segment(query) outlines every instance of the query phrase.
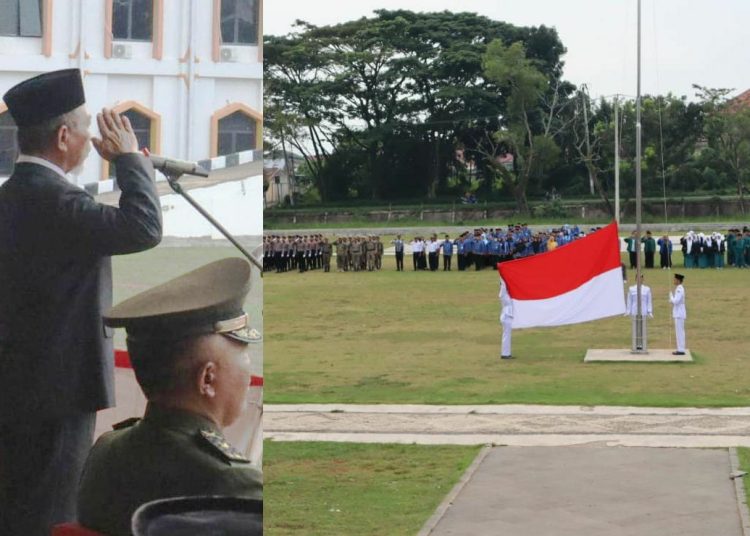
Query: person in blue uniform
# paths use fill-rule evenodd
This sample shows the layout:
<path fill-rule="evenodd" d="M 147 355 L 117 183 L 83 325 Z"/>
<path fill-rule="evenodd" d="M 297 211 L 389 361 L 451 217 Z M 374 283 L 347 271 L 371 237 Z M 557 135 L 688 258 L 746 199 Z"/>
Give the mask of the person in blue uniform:
<path fill-rule="evenodd" d="M 396 239 L 391 241 L 394 246 L 396 262 L 396 267 L 397 271 L 403 271 L 404 269 L 403 263 L 404 253 L 404 243 L 400 234 L 396 236 Z"/>
<path fill-rule="evenodd" d="M 478 271 L 482 269 L 485 263 L 487 251 L 485 241 L 480 237 L 475 237 L 472 247 L 472 254 L 475 264 L 475 270 Z"/>
<path fill-rule="evenodd" d="M 657 244 L 659 249 L 660 261 L 660 265 L 661 269 L 668 269 L 672 267 L 672 262 L 671 258 L 673 247 L 671 241 L 666 234 L 657 240 Z"/>
<path fill-rule="evenodd" d="M 449 235 L 445 235 L 445 237 L 441 245 L 443 256 L 443 271 L 451 271 L 451 267 L 453 252 L 453 242 L 450 240 Z"/>

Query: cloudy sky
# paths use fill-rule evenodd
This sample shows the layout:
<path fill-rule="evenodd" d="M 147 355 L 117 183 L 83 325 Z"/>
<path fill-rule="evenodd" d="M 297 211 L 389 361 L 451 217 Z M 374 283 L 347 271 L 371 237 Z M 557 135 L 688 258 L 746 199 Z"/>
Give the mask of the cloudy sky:
<path fill-rule="evenodd" d="M 408 9 L 414 11 L 469 11 L 522 26 L 554 26 L 568 51 L 565 57 L 565 78 L 576 84 L 588 84 L 591 96 L 610 96 L 617 93 L 632 96 L 636 94 L 636 56 L 637 0 L 277 0 L 269 0 L 264 3 L 264 34 L 277 35 L 289 33 L 296 18 L 318 25 L 327 25 L 372 15 L 374 9 Z M 750 88 L 750 0 L 642 0 L 642 93 L 672 93 L 694 99 L 693 83 L 710 87 L 735 88 L 735 94 Z"/>

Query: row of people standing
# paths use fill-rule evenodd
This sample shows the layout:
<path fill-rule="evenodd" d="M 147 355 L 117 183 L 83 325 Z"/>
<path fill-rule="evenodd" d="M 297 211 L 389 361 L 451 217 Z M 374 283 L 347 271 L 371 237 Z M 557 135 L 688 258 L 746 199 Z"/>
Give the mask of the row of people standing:
<path fill-rule="evenodd" d="M 451 271 L 454 246 L 453 242 L 447 234 L 443 240 L 438 241 L 437 235 L 433 234 L 427 242 L 422 236 L 416 236 L 410 243 L 412 254 L 413 271 L 424 270 L 437 271 L 439 268 L 439 259 L 441 250 L 443 254 L 443 271 Z M 391 243 L 393 243 L 396 260 L 396 267 L 397 271 L 404 271 L 404 263 L 405 243 L 400 234 L 394 239 Z"/>
<path fill-rule="evenodd" d="M 661 269 L 668 269 L 672 267 L 672 258 L 673 246 L 670 237 L 666 234 L 655 240 L 650 230 L 646 230 L 646 233 L 640 240 L 645 259 L 645 268 L 655 268 L 655 255 L 658 249 Z M 637 242 L 636 231 L 633 231 L 630 236 L 623 239 L 626 245 L 626 250 L 629 256 L 630 269 L 635 269 L 637 265 Z"/>
<path fill-rule="evenodd" d="M 493 268 L 498 263 L 549 251 L 585 235 L 577 226 L 564 226 L 558 229 L 534 233 L 524 224 L 517 224 L 502 228 L 476 229 L 472 232 L 466 231 L 452 241 L 447 234 L 443 240 L 438 240 L 435 234 L 427 241 L 418 235 L 409 243 L 412 253 L 414 270 L 425 270 L 429 267 L 433 272 L 439 268 L 439 257 L 442 251 L 443 259 L 443 271 L 451 271 L 453 256 L 457 257 L 457 270 L 462 271 L 473 268 L 479 270 L 489 267 Z M 397 271 L 402 271 L 406 243 L 399 234 L 393 242 L 396 256 Z"/>
<path fill-rule="evenodd" d="M 297 235 L 293 236 L 275 235 L 263 237 L 263 272 L 275 271 L 279 273 L 295 270 L 302 272 L 322 268 L 326 272 L 330 271 L 330 263 L 333 249 L 327 238 L 318 233 L 314 235 Z"/>
<path fill-rule="evenodd" d="M 380 270 L 382 266 L 382 260 L 384 248 L 379 236 L 355 236 L 353 237 L 339 237 L 336 241 L 336 253 L 337 271 L 373 271 Z"/>
<path fill-rule="evenodd" d="M 364 236 L 338 237 L 333 244 L 321 234 L 296 236 L 274 235 L 263 237 L 263 266 L 264 272 L 274 271 L 280 273 L 291 271 L 305 272 L 311 270 L 322 269 L 325 273 L 331 270 L 331 259 L 335 250 L 337 271 L 372 271 L 381 269 L 384 249 L 379 236 Z"/>
<path fill-rule="evenodd" d="M 680 238 L 685 268 L 722 268 L 726 265 L 744 269 L 750 265 L 750 229 L 746 227 L 741 231 L 737 228 L 729 230 L 726 236 L 719 232 L 707 234 L 690 231 Z"/>

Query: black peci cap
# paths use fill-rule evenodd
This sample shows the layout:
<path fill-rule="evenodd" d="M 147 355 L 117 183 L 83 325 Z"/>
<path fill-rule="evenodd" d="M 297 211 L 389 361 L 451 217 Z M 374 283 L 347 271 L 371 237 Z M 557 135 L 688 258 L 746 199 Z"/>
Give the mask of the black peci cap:
<path fill-rule="evenodd" d="M 18 84 L 6 92 L 3 98 L 14 121 L 18 127 L 29 127 L 37 125 L 71 111 L 85 103 L 85 97 L 80 69 L 66 69 L 39 75 Z"/>
<path fill-rule="evenodd" d="M 684 275 L 676 273 L 675 272 L 674 277 L 677 279 L 681 282 L 684 280 Z"/>
<path fill-rule="evenodd" d="M 104 317 L 105 324 L 110 327 L 125 327 L 129 339 L 136 341 L 149 340 L 176 340 L 188 337 L 214 333 L 222 334 L 245 343 L 256 342 L 261 338 L 257 331 L 248 329 L 248 318 L 243 309 L 243 303 L 250 289 L 250 264 L 241 258 L 226 258 L 206 265 L 132 297 L 113 307 Z"/>

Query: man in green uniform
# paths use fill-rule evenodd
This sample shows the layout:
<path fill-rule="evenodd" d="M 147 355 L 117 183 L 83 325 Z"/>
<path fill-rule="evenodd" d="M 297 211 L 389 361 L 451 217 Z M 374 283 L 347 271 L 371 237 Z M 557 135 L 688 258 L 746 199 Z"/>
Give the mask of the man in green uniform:
<path fill-rule="evenodd" d="M 656 248 L 656 242 L 652 235 L 650 230 L 646 232 L 646 236 L 642 237 L 640 241 L 644 244 L 645 264 L 645 268 L 654 268 L 654 260 Z"/>
<path fill-rule="evenodd" d="M 735 240 L 733 245 L 734 253 L 734 263 L 737 268 L 743 268 L 746 266 L 745 261 L 745 250 L 746 246 L 745 242 L 745 238 L 742 234 L 738 234 Z"/>
<path fill-rule="evenodd" d="M 350 266 L 351 258 L 351 240 L 347 237 L 342 237 L 342 268 L 345 272 L 349 270 Z"/>
<path fill-rule="evenodd" d="M 330 262 L 332 254 L 332 246 L 329 242 L 327 238 L 323 238 L 321 244 L 322 259 L 323 267 L 325 272 L 330 272 Z"/>
<path fill-rule="evenodd" d="M 360 271 L 361 265 L 361 260 L 363 248 L 362 242 L 360 242 L 360 237 L 354 237 L 350 245 L 350 253 L 352 261 L 352 266 L 355 272 Z"/>
<path fill-rule="evenodd" d="M 114 536 L 129 535 L 132 515 L 141 504 L 163 498 L 179 496 L 216 495 L 262 499 L 262 475 L 246 457 L 231 446 L 222 434 L 222 429 L 235 422 L 244 409 L 250 378 L 250 361 L 247 345 L 258 337 L 248 330 L 247 316 L 241 308 L 250 286 L 250 265 L 242 259 L 230 258 L 209 264 L 122 302 L 105 315 L 105 325 L 126 328 L 128 348 L 137 380 L 149 402 L 143 419 L 131 419 L 114 426 L 115 430 L 101 436 L 92 449 L 85 466 L 78 494 L 78 517 L 83 526 Z"/>
<path fill-rule="evenodd" d="M 367 271 L 374 271 L 375 267 L 375 263 L 376 251 L 377 248 L 374 239 L 375 238 L 371 236 L 366 239 L 365 245 L 366 263 Z"/>

